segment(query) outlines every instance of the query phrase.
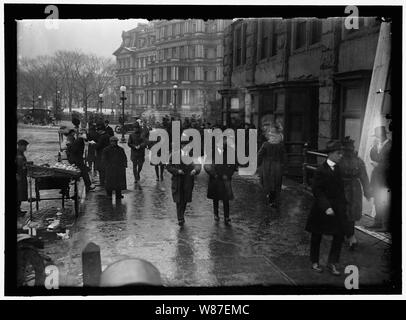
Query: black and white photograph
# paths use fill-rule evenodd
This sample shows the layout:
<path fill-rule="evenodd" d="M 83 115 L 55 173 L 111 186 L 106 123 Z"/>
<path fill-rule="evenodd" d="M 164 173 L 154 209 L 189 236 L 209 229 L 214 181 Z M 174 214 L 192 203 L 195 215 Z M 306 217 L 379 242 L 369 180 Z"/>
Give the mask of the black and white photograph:
<path fill-rule="evenodd" d="M 372 6 L 358 5 L 313 6 L 233 5 L 172 5 L 4 3 L 5 106 L 4 120 L 6 143 L 3 187 L 6 211 L 4 222 L 5 296 L 78 295 L 153 294 L 210 295 L 293 295 L 402 294 L 402 45 L 402 6 Z M 233 306 L 231 313 L 243 312 L 242 306 Z"/>

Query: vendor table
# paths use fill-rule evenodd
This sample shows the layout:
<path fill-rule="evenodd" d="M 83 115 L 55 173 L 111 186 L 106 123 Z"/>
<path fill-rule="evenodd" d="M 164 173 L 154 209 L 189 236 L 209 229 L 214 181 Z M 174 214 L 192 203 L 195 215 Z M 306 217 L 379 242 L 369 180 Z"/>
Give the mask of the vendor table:
<path fill-rule="evenodd" d="M 34 179 L 35 192 L 36 210 L 39 211 L 39 200 L 62 200 L 62 209 L 64 205 L 65 198 L 74 200 L 74 204 L 75 216 L 78 217 L 79 211 L 78 182 L 80 178 L 80 172 L 66 170 L 44 166 L 32 165 L 27 165 L 27 175 L 29 179 L 30 207 L 30 217 L 32 220 L 32 204 L 33 200 L 32 193 L 32 182 Z M 61 194 L 61 198 L 40 198 L 40 190 L 51 190 L 53 189 L 59 189 Z M 74 184 L 74 193 L 73 197 L 70 197 L 70 190 L 69 186 L 72 180 Z"/>

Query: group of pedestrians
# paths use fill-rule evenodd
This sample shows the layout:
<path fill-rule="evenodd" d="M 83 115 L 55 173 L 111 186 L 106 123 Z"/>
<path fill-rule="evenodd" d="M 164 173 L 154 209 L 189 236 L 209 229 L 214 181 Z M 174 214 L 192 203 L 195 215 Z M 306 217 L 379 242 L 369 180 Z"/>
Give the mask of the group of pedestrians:
<path fill-rule="evenodd" d="M 337 268 L 343 243 L 347 239 L 349 247 L 353 251 L 357 244 L 355 236 L 355 222 L 361 219 L 362 213 L 362 196 L 369 200 L 373 196 L 376 212 L 375 225 L 371 227 L 381 231 L 388 231 L 390 225 L 389 214 L 390 192 L 389 177 L 391 140 L 387 138 L 385 127 L 381 126 L 375 129 L 376 142 L 370 151 L 370 157 L 373 162 L 374 168 L 371 175 L 371 181 L 369 181 L 364 161 L 355 154 L 354 141 L 347 136 L 344 141 L 329 141 L 324 152 L 328 155 L 327 160 L 315 171 L 312 189 L 315 200 L 308 217 L 305 229 L 311 233 L 310 250 L 311 269 L 320 274 L 323 270 L 319 263 L 320 247 L 323 235 L 331 235 L 332 239 L 327 265 L 327 269 L 334 275 L 338 276 L 342 273 Z"/>

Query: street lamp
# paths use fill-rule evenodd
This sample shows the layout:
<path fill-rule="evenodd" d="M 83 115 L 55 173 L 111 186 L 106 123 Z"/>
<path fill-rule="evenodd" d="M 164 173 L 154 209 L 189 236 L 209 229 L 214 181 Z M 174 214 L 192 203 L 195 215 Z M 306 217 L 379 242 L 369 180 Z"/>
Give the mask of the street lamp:
<path fill-rule="evenodd" d="M 124 103 L 126 99 L 125 95 L 126 89 L 126 88 L 123 84 L 120 88 L 121 94 L 120 100 L 122 101 L 122 136 L 120 141 L 121 143 L 125 143 L 126 142 L 124 134 L 124 125 L 125 121 L 124 116 Z"/>
<path fill-rule="evenodd" d="M 100 112 L 103 112 L 102 108 L 103 102 L 103 95 L 101 92 L 99 95 L 99 104 Z"/>
<path fill-rule="evenodd" d="M 177 91 L 178 87 L 175 83 L 175 85 L 173 85 L 174 93 L 174 116 L 177 117 Z"/>

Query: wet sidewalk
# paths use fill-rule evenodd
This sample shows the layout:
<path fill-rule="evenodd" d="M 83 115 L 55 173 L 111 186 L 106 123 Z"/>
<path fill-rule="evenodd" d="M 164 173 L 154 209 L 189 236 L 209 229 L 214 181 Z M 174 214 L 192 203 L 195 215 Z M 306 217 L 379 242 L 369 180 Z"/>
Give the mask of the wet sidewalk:
<path fill-rule="evenodd" d="M 184 227 L 180 228 L 177 223 L 175 205 L 171 198 L 170 175 L 166 170 L 164 182 L 156 182 L 154 169 L 146 158 L 140 182 L 136 185 L 132 176 L 132 162 L 128 162 L 127 177 L 127 187 L 121 204 L 107 198 L 103 189 L 99 188 L 87 195 L 81 206 L 81 213 L 72 231 L 72 238 L 46 247 L 47 251 L 59 268 L 61 277 L 61 286 L 82 286 L 82 269 L 81 252 L 90 241 L 101 247 L 102 268 L 122 258 L 135 257 L 150 261 L 160 270 L 165 286 L 198 287 L 239 286 L 257 285 L 266 286 L 284 286 L 306 288 L 325 287 L 344 288 L 345 275 L 334 277 L 328 273 L 318 274 L 311 271 L 309 263 L 309 234 L 303 230 L 312 200 L 311 195 L 295 182 L 285 179 L 281 207 L 277 210 L 269 207 L 256 177 L 241 177 L 236 174 L 233 183 L 235 198 L 230 204 L 232 226 L 225 226 L 222 216 L 219 222 L 215 222 L 212 215 L 212 202 L 206 198 L 208 177 L 204 171 L 196 178 L 193 200 L 187 207 Z M 360 288 L 370 285 L 388 287 L 390 278 L 390 266 L 389 245 L 362 232 L 356 231 L 360 246 L 353 253 L 345 247 L 342 252 L 341 266 L 354 265 L 360 269 Z M 324 264 L 328 253 L 329 241 L 323 241 L 321 265 Z M 125 147 L 128 157 L 130 151 Z"/>

